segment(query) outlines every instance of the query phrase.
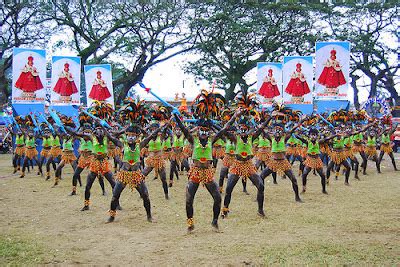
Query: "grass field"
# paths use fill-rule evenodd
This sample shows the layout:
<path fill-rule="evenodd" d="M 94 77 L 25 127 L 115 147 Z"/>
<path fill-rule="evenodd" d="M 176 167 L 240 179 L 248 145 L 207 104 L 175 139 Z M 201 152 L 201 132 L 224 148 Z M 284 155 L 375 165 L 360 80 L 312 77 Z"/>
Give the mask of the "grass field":
<path fill-rule="evenodd" d="M 328 188 L 329 195 L 322 195 L 319 177 L 310 174 L 307 194 L 302 194 L 303 204 L 295 203 L 291 186 L 288 180 L 279 179 L 278 185 L 273 185 L 269 176 L 266 181 L 265 202 L 266 219 L 257 216 L 256 190 L 252 184 L 248 185 L 250 196 L 241 192 L 242 187 L 239 182 L 233 193 L 230 217 L 220 221 L 220 233 L 214 232 L 210 224 L 212 215 L 212 198 L 204 188 L 199 188 L 195 200 L 195 231 L 191 234 L 186 234 L 185 196 L 186 174 L 170 189 L 170 200 L 164 200 L 160 180 L 152 180 L 152 174 L 147 182 L 149 189 L 153 215 L 157 222 L 147 223 L 142 201 L 137 193 L 126 189 L 121 198 L 122 211 L 118 213 L 115 223 L 106 224 L 111 196 L 111 189 L 107 183 L 108 195 L 103 197 L 97 181 L 93 186 L 91 210 L 82 213 L 84 187 L 78 189 L 78 196 L 68 197 L 71 187 L 71 167 L 66 168 L 60 185 L 56 188 L 51 188 L 53 181 L 46 181 L 32 172 L 22 179 L 15 175 L 11 175 L 10 155 L 0 155 L 0 263 L 5 264 L 55 264 L 60 263 L 156 265 L 201 265 L 311 264 L 326 265 L 363 264 L 400 265 L 400 172 L 394 172 L 387 159 L 383 163 L 382 174 L 378 175 L 371 166 L 366 177 L 361 174 L 361 182 L 352 178 L 349 186 L 345 186 L 341 176 L 338 181 L 332 180 Z M 86 171 L 82 177 L 85 182 Z"/>

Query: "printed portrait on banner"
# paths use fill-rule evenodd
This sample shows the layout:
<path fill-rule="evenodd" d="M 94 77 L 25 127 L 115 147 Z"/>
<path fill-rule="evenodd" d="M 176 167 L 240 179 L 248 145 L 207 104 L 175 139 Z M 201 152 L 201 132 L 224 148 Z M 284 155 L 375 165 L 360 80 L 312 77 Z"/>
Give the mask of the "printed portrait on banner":
<path fill-rule="evenodd" d="M 316 42 L 316 69 L 315 73 L 316 77 L 315 93 L 317 98 L 347 98 L 349 86 L 349 76 L 350 54 L 350 42 Z"/>
<path fill-rule="evenodd" d="M 81 65 L 79 57 L 72 57 L 52 56 L 52 77 L 51 104 L 80 104 L 80 76 Z"/>
<path fill-rule="evenodd" d="M 283 94 L 284 104 L 312 104 L 313 73 L 313 69 L 312 58 L 311 56 L 284 56 L 283 73 L 283 84 L 284 92 Z"/>
<path fill-rule="evenodd" d="M 17 48 L 13 48 L 12 87 L 12 103 L 25 102 L 44 102 L 46 97 L 46 91 L 45 87 L 46 83 L 46 55 L 45 50 Z"/>
<path fill-rule="evenodd" d="M 282 96 L 282 63 L 278 63 L 258 62 L 257 65 L 257 91 L 259 95 L 263 97 L 263 104 L 270 105 L 275 101 L 277 102 L 281 102 Z"/>
<path fill-rule="evenodd" d="M 103 64 L 99 65 L 84 65 L 87 102 L 87 106 L 89 107 L 93 101 L 104 101 L 114 106 L 114 99 L 112 82 L 112 78 L 111 65 L 109 64 Z"/>

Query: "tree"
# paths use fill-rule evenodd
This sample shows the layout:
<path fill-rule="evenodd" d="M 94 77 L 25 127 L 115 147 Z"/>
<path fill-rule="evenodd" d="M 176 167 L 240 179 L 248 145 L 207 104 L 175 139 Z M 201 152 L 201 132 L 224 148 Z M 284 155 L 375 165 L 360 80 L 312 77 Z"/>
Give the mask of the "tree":
<path fill-rule="evenodd" d="M 318 33 L 315 29 L 315 17 L 311 16 L 310 8 L 298 4 L 282 3 L 278 4 L 256 3 L 235 3 L 231 1 L 217 1 L 217 2 L 197 4 L 195 15 L 191 27 L 198 35 L 196 46 L 197 59 L 186 66 L 186 71 L 193 74 L 199 78 L 209 80 L 217 79 L 227 86 L 223 88 L 226 93 L 225 97 L 230 100 L 234 97 L 237 84 L 246 92 L 253 83 L 249 83 L 246 74 L 256 67 L 257 62 L 281 60 L 284 55 L 305 55 L 310 54 L 318 37 Z"/>
<path fill-rule="evenodd" d="M 144 3 L 103 1 L 99 2 L 80 1 L 62 2 L 54 0 L 47 7 L 48 16 L 67 32 L 72 33 L 73 39 L 65 41 L 64 46 L 73 46 L 82 60 L 82 64 L 95 63 L 110 63 L 117 69 L 118 76 L 112 81 L 117 93 L 115 97 L 117 103 L 122 102 L 130 88 L 143 79 L 144 75 L 150 68 L 179 54 L 189 51 L 191 47 L 187 44 L 192 37 L 185 28 L 183 22 L 187 18 L 185 4 L 165 2 L 155 3 Z M 120 71 L 122 66 L 125 71 Z"/>
<path fill-rule="evenodd" d="M 333 6 L 331 10 L 326 13 L 330 29 L 330 34 L 339 40 L 350 41 L 352 45 L 351 50 L 351 76 L 353 80 L 351 84 L 355 91 L 354 96 L 354 105 L 359 108 L 358 95 L 358 91 L 356 81 L 361 75 L 365 75 L 370 79 L 369 92 L 370 97 L 377 96 L 379 90 L 388 90 L 394 99 L 398 99 L 399 95 L 395 88 L 394 78 L 399 69 L 395 59 L 397 47 L 394 47 L 391 43 L 396 43 L 396 26 L 398 22 L 398 7 L 392 3 L 387 3 L 383 4 L 373 4 L 363 5 L 353 4 Z"/>

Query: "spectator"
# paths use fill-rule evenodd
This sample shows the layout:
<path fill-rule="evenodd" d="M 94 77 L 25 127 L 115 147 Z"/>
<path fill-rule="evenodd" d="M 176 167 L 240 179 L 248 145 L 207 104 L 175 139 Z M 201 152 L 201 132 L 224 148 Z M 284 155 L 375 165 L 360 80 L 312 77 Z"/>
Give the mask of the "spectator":
<path fill-rule="evenodd" d="M 394 140 L 393 138 L 394 143 L 394 147 L 393 148 L 394 152 L 397 152 L 399 147 L 400 147 L 400 125 L 397 125 L 396 131 L 393 134 Z"/>

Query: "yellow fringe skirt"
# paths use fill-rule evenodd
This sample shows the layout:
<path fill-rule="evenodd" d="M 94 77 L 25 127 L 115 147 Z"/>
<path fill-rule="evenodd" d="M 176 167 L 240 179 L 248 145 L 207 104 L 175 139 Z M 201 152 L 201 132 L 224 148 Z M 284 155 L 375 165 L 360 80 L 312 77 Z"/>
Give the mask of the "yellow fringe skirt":
<path fill-rule="evenodd" d="M 206 184 L 212 182 L 214 179 L 215 169 L 211 167 L 207 168 L 200 168 L 192 164 L 192 165 L 190 168 L 188 175 L 189 180 L 195 183 L 201 183 Z"/>
<path fill-rule="evenodd" d="M 242 179 L 246 179 L 250 177 L 252 175 L 256 174 L 257 172 L 256 168 L 252 161 L 252 160 L 241 161 L 236 159 L 234 159 L 232 164 L 229 170 L 229 173 L 242 177 Z"/>
<path fill-rule="evenodd" d="M 16 146 L 15 150 L 15 154 L 19 156 L 23 156 L 25 152 L 25 147 L 23 146 Z"/>
<path fill-rule="evenodd" d="M 89 169 L 91 173 L 92 172 L 105 175 L 106 173 L 111 171 L 110 165 L 107 159 L 103 159 L 101 160 L 93 158 L 90 163 Z"/>
<path fill-rule="evenodd" d="M 146 158 L 145 162 L 145 166 L 154 168 L 156 172 L 157 172 L 163 168 L 165 168 L 165 161 L 162 155 L 158 155 L 154 156 L 154 155 Z"/>
<path fill-rule="evenodd" d="M 89 154 L 81 154 L 81 156 L 79 158 L 77 167 L 84 169 L 88 168 L 89 166 L 90 168 L 90 165 L 93 159 L 93 155 L 91 153 Z"/>
<path fill-rule="evenodd" d="M 76 156 L 74 155 L 73 151 L 69 150 L 66 150 L 62 152 L 62 155 L 61 160 L 64 161 L 65 164 L 70 164 L 76 160 Z"/>
<path fill-rule="evenodd" d="M 186 145 L 185 147 L 184 145 L 183 152 L 185 154 L 187 158 L 191 157 L 193 152 L 192 149 L 191 145 Z"/>
<path fill-rule="evenodd" d="M 306 157 L 305 162 L 304 160 L 304 165 L 312 169 L 322 169 L 323 167 L 323 163 L 319 156 L 320 155 L 312 155 L 308 154 Z"/>
<path fill-rule="evenodd" d="M 354 143 L 352 149 L 353 153 L 356 154 L 354 153 L 359 153 L 364 152 L 365 149 L 363 144 L 360 144 Z"/>
<path fill-rule="evenodd" d="M 280 175 L 285 174 L 283 173 L 287 171 L 292 169 L 290 168 L 292 167 L 290 163 L 286 158 L 282 159 L 276 159 L 270 158 L 266 163 L 267 167 L 274 172 L 278 173 Z"/>
<path fill-rule="evenodd" d="M 288 146 L 286 149 L 286 155 L 290 156 L 291 155 L 297 155 L 297 147 L 295 146 Z"/>
<path fill-rule="evenodd" d="M 268 161 L 271 156 L 271 150 L 259 149 L 255 155 L 256 158 L 261 161 L 266 162 Z"/>
<path fill-rule="evenodd" d="M 369 157 L 372 157 L 377 156 L 377 151 L 375 146 L 366 146 L 364 152 L 365 150 L 365 154 Z"/>
<path fill-rule="evenodd" d="M 225 151 L 224 147 L 220 146 L 217 146 L 213 148 L 212 153 L 213 158 L 215 158 L 219 159 L 223 158 L 225 154 Z"/>
<path fill-rule="evenodd" d="M 229 168 L 230 168 L 232 164 L 235 159 L 235 156 L 232 154 L 225 154 L 225 155 L 222 162 L 223 162 L 223 166 Z"/>
<path fill-rule="evenodd" d="M 50 149 L 52 148 L 48 147 L 47 148 L 43 148 L 40 154 L 41 157 L 46 158 L 50 155 Z"/>
<path fill-rule="evenodd" d="M 331 161 L 335 163 L 336 164 L 341 164 L 345 159 L 346 161 L 347 155 L 345 150 L 336 151 L 338 150 L 332 150 L 332 151 L 329 156 L 330 156 Z"/>
<path fill-rule="evenodd" d="M 116 179 L 125 185 L 127 185 L 131 188 L 132 192 L 145 178 L 141 171 L 140 170 L 132 171 L 126 171 L 122 170 L 117 173 Z"/>
<path fill-rule="evenodd" d="M 38 156 L 38 152 L 35 147 L 26 147 L 25 152 L 25 157 L 26 157 L 30 159 L 34 159 L 33 158 Z"/>
<path fill-rule="evenodd" d="M 389 142 L 389 144 L 381 144 L 380 148 L 380 152 L 381 151 L 385 153 L 388 154 L 393 152 L 392 146 Z"/>
<path fill-rule="evenodd" d="M 51 147 L 50 152 L 50 157 L 51 155 L 54 159 L 55 158 L 62 155 L 62 149 L 59 147 L 58 146 L 56 147 L 52 146 L 54 147 Z"/>

